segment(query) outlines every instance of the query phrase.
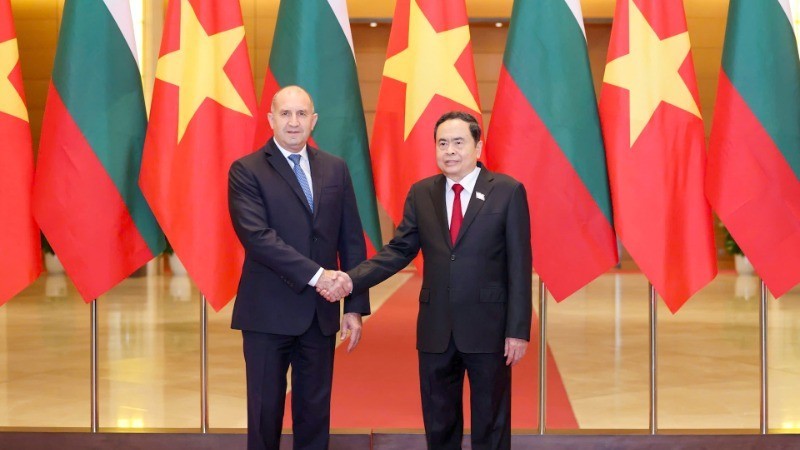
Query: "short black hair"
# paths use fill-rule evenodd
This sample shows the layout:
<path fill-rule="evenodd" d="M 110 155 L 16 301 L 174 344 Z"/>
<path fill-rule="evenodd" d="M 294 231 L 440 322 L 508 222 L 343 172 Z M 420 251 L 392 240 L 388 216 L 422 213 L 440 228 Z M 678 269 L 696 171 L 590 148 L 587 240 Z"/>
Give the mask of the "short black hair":
<path fill-rule="evenodd" d="M 441 124 L 449 120 L 460 120 L 468 124 L 470 132 L 476 144 L 480 141 L 482 132 L 479 124 L 476 118 L 472 115 L 466 112 L 460 111 L 451 111 L 442 115 L 436 122 L 434 130 L 434 140 L 436 140 L 436 135 Z"/>

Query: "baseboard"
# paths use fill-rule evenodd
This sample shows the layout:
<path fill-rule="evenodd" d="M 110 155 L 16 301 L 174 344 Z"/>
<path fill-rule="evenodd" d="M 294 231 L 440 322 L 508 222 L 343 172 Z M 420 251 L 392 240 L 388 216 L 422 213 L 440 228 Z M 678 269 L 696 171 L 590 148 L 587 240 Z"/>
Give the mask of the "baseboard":
<path fill-rule="evenodd" d="M 246 435 L 240 430 L 215 431 L 207 434 L 192 432 L 103 432 L 93 434 L 81 429 L 54 431 L 39 431 L 3 429 L 0 433 L 0 450 L 70 450 L 74 449 L 105 450 L 157 450 L 190 449 L 197 450 L 242 449 L 246 448 Z M 607 434 L 553 434 L 543 435 L 515 433 L 512 437 L 512 449 L 517 450 L 646 450 L 709 449 L 791 450 L 800 448 L 800 435 L 786 434 L 661 434 L 657 435 Z M 382 430 L 378 431 L 358 430 L 357 432 L 331 434 L 330 450 L 422 450 L 426 448 L 424 434 L 419 430 Z M 292 436 L 287 433 L 282 440 L 281 449 L 292 450 Z M 470 449 L 469 438 L 465 436 L 464 449 Z"/>

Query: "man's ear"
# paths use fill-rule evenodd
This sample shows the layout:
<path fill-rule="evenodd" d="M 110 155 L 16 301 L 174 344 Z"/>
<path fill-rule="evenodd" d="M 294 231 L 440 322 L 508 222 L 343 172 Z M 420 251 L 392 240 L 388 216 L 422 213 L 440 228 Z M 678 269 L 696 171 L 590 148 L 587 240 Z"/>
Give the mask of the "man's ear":
<path fill-rule="evenodd" d="M 268 121 L 271 128 L 273 131 L 275 128 L 274 117 L 271 111 L 267 115 Z"/>
<path fill-rule="evenodd" d="M 476 145 L 477 155 L 478 158 L 482 157 L 481 156 L 483 145 L 483 141 L 479 141 Z"/>

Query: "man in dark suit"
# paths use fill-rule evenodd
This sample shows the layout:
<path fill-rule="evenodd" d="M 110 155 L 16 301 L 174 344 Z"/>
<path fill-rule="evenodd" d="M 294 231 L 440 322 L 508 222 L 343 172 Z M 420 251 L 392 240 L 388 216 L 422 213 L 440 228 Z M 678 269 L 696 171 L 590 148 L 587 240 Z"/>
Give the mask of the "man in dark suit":
<path fill-rule="evenodd" d="M 282 89 L 274 97 L 268 119 L 275 135 L 261 150 L 235 161 L 229 170 L 229 208 L 235 230 L 245 250 L 245 259 L 232 318 L 232 328 L 242 330 L 248 394 L 248 449 L 278 449 L 283 419 L 288 367 L 292 367 L 292 414 L 295 449 L 324 449 L 328 448 L 331 391 L 335 337 L 339 327 L 340 305 L 323 299 L 313 288 L 330 286 L 338 275 L 322 267 L 352 268 L 365 259 L 366 248 L 349 171 L 343 160 L 306 144 L 317 119 L 310 96 L 296 85 Z M 346 298 L 342 320 L 342 339 L 350 336 L 349 351 L 356 347 L 361 335 L 361 316 L 370 313 L 368 292 Z"/>
<path fill-rule="evenodd" d="M 525 353 L 530 336 L 532 310 L 530 220 L 524 185 L 507 176 L 489 171 L 478 161 L 482 147 L 480 127 L 475 118 L 463 112 L 450 112 L 439 118 L 434 131 L 437 163 L 442 173 L 415 183 L 408 194 L 402 220 L 391 242 L 374 257 L 348 272 L 351 282 L 343 277 L 331 291 L 319 288 L 323 294 L 333 299 L 347 292 L 362 292 L 386 279 L 409 264 L 422 249 L 424 257 L 423 282 L 419 297 L 417 344 L 423 413 L 428 447 L 432 449 L 460 449 L 463 430 L 462 395 L 465 371 L 470 380 L 472 421 L 471 426 L 472 449 L 510 449 L 511 368 Z"/>

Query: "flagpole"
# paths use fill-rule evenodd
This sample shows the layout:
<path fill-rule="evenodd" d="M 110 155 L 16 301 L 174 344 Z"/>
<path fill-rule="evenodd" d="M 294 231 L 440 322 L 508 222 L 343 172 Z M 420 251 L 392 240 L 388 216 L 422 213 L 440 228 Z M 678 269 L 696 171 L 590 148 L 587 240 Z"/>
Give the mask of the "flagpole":
<path fill-rule="evenodd" d="M 538 435 L 544 435 L 546 431 L 546 392 L 547 378 L 546 373 L 547 331 L 546 327 L 547 319 L 547 289 L 540 277 L 539 282 L 539 403 L 538 408 L 539 414 Z"/>
<path fill-rule="evenodd" d="M 204 434 L 208 433 L 209 423 L 208 392 L 208 365 L 207 342 L 207 308 L 205 296 L 202 293 L 200 297 L 201 301 L 201 432 Z"/>
<path fill-rule="evenodd" d="M 762 278 L 760 285 L 760 306 L 759 310 L 760 344 L 760 380 L 761 384 L 760 401 L 760 434 L 765 435 L 769 433 L 768 414 L 768 364 L 767 333 L 768 329 L 767 316 L 767 302 L 768 296 L 766 286 Z"/>
<path fill-rule="evenodd" d="M 650 373 L 650 426 L 649 430 L 651 435 L 657 434 L 657 339 L 657 296 L 653 285 L 649 282 L 649 289 L 650 311 L 649 315 L 650 321 L 649 333 Z"/>
<path fill-rule="evenodd" d="M 99 428 L 98 399 L 98 352 L 97 329 L 97 299 L 91 301 L 90 311 L 91 320 L 90 327 L 90 356 L 91 378 L 90 382 L 91 398 L 91 433 L 97 433 Z"/>

